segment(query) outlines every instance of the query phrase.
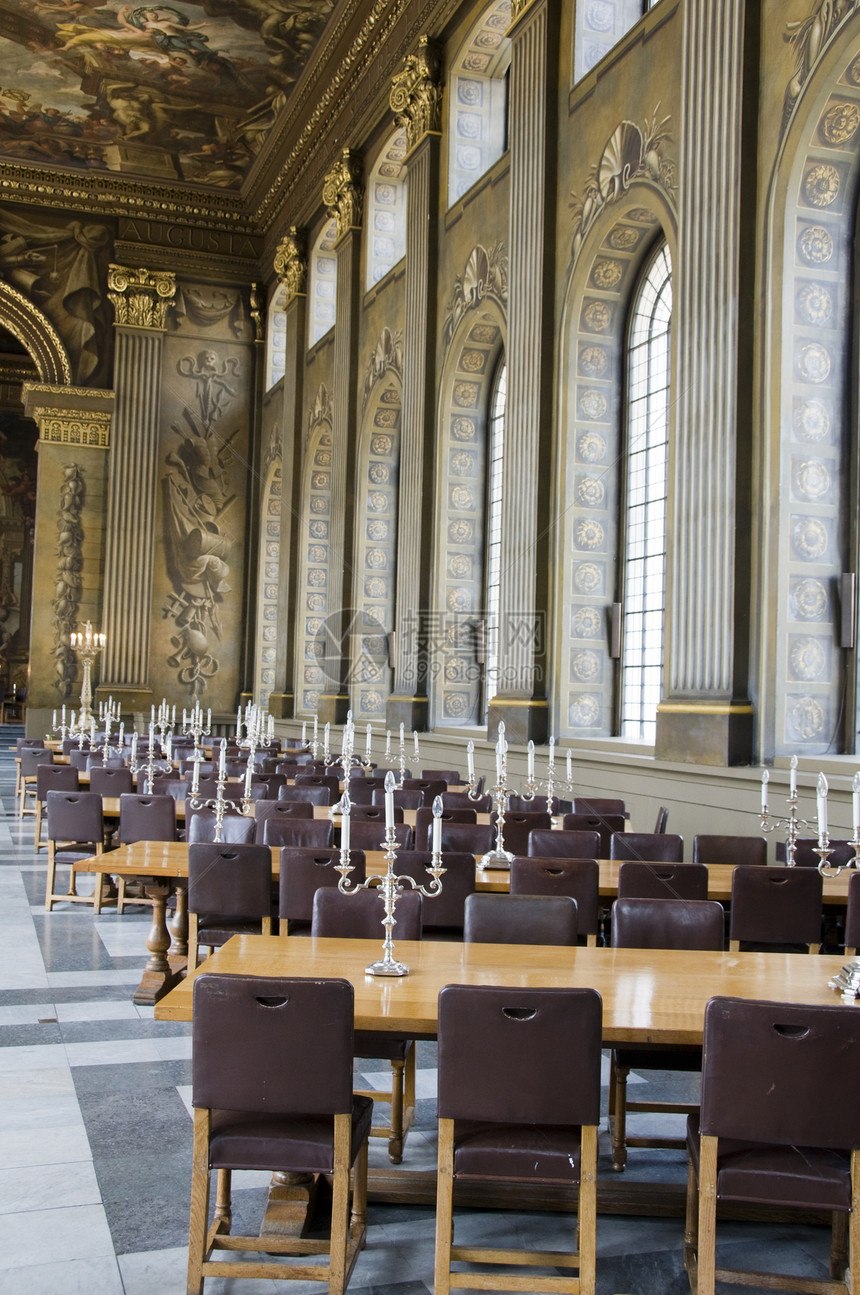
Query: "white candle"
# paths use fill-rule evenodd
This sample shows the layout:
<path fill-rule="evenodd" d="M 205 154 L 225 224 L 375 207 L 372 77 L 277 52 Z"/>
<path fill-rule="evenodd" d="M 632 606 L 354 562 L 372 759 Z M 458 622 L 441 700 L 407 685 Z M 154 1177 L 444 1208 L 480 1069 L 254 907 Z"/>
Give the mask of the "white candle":
<path fill-rule="evenodd" d="M 856 772 L 852 782 L 852 797 L 854 838 L 857 839 L 860 834 L 860 772 Z"/>
<path fill-rule="evenodd" d="M 568 749 L 566 753 L 566 779 L 569 784 L 572 782 L 572 752 Z"/>
<path fill-rule="evenodd" d="M 399 726 L 399 742 L 400 750 L 402 751 L 404 747 L 405 739 L 405 725 L 402 721 Z"/>
<path fill-rule="evenodd" d="M 791 757 L 790 768 L 790 796 L 792 799 L 796 797 L 797 789 L 797 770 L 798 764 L 797 755 L 795 754 Z"/>
<path fill-rule="evenodd" d="M 324 727 L 323 746 L 323 754 L 324 758 L 328 758 L 329 754 L 330 728 L 330 722 L 327 722 Z"/>
<path fill-rule="evenodd" d="M 365 758 L 370 761 L 372 752 L 372 726 L 369 722 L 366 726 L 366 747 Z"/>
<path fill-rule="evenodd" d="M 474 743 L 471 739 L 467 744 L 467 757 L 468 779 L 469 783 L 474 782 L 475 769 L 474 768 Z"/>
<path fill-rule="evenodd" d="M 303 722 L 302 726 L 301 735 L 301 740 L 303 745 L 306 744 L 307 736 L 307 722 Z"/>
<path fill-rule="evenodd" d="M 527 747 L 527 777 L 529 781 L 532 781 L 534 777 L 534 759 L 535 749 L 533 740 L 529 740 Z"/>
<path fill-rule="evenodd" d="M 413 730 L 413 736 L 414 756 L 416 760 L 419 759 L 419 742 L 417 730 Z"/>
<path fill-rule="evenodd" d="M 154 741 L 154 723 L 151 721 L 149 725 L 149 729 L 148 732 L 150 748 L 152 748 Z"/>
<path fill-rule="evenodd" d="M 241 736 L 242 723 L 242 710 L 240 705 L 237 711 L 236 726 L 236 736 L 239 737 Z"/>
<path fill-rule="evenodd" d="M 55 708 L 52 712 L 52 729 L 57 727 L 57 712 Z"/>
<path fill-rule="evenodd" d="M 219 767 L 219 775 L 226 775 L 226 739 L 222 737 L 220 746 Z"/>
<path fill-rule="evenodd" d="M 440 795 L 434 798 L 432 809 L 433 809 L 433 816 L 432 850 L 435 855 L 441 853 L 441 834 L 443 805 Z"/>
<path fill-rule="evenodd" d="M 495 749 L 497 782 L 502 782 L 503 753 L 501 740 L 498 740 Z"/>
<path fill-rule="evenodd" d="M 244 790 L 246 799 L 249 799 L 251 794 L 252 777 L 253 769 L 253 760 L 250 751 L 246 767 Z"/>
<path fill-rule="evenodd" d="M 390 758 L 391 754 L 391 731 L 392 730 L 388 729 L 386 735 L 386 739 L 385 756 Z"/>
<path fill-rule="evenodd" d="M 64 703 L 61 710 L 61 723 L 65 726 L 66 718 L 66 707 Z"/>
<path fill-rule="evenodd" d="M 175 703 L 172 707 L 172 711 L 171 720 L 174 725 L 176 721 L 176 707 Z"/>
<path fill-rule="evenodd" d="M 168 731 L 165 742 L 165 756 L 168 762 L 172 762 L 172 733 Z"/>
<path fill-rule="evenodd" d="M 761 806 L 762 815 L 766 813 L 768 808 L 768 792 L 769 772 L 765 767 L 762 771 Z"/>
<path fill-rule="evenodd" d="M 384 785 L 384 800 L 386 831 L 394 826 L 394 796 L 395 780 L 393 772 L 389 770 L 385 776 Z"/>
<path fill-rule="evenodd" d="M 119 728 L 118 745 L 121 751 L 124 745 L 124 724 L 125 723 L 121 722 Z"/>
<path fill-rule="evenodd" d="M 315 712 L 313 719 L 313 738 L 315 742 L 318 734 L 318 717 Z"/>
<path fill-rule="evenodd" d="M 137 754 L 138 735 L 136 730 L 134 730 L 132 735 L 130 755 L 130 763 L 132 767 L 136 764 Z"/>
<path fill-rule="evenodd" d="M 549 739 L 549 747 L 548 764 L 550 769 L 554 769 L 555 757 L 555 739 L 552 735 Z"/>
<path fill-rule="evenodd" d="M 153 703 L 151 706 L 151 724 L 154 725 L 156 717 L 156 711 Z"/>
<path fill-rule="evenodd" d="M 817 806 L 818 828 L 819 841 L 823 843 L 823 839 L 827 833 L 828 824 L 827 817 L 827 804 L 828 786 L 826 778 L 823 773 L 818 774 L 817 789 Z"/>
<path fill-rule="evenodd" d="M 70 719 L 70 726 L 73 730 L 75 728 L 75 724 L 76 712 L 72 709 Z"/>
<path fill-rule="evenodd" d="M 350 848 L 351 806 L 348 790 L 344 790 L 341 800 L 341 853 L 348 853 Z"/>

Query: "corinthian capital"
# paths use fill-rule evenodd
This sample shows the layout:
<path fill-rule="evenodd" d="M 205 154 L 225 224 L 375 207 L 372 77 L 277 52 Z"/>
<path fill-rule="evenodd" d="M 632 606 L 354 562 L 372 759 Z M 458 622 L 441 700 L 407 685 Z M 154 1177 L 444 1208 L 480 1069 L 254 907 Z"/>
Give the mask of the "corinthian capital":
<path fill-rule="evenodd" d="M 277 246 L 274 257 L 274 268 L 279 280 L 285 285 L 288 301 L 306 292 L 307 261 L 304 237 L 293 224 Z"/>
<path fill-rule="evenodd" d="M 393 78 L 389 101 L 390 107 L 394 113 L 397 124 L 406 129 L 408 150 L 412 150 L 426 134 L 441 132 L 441 114 L 442 92 L 438 83 L 441 61 L 437 48 L 425 34 L 420 38 L 417 52 L 406 59 L 403 70 Z"/>
<path fill-rule="evenodd" d="M 176 290 L 176 276 L 172 271 L 150 271 L 142 267 L 133 268 L 112 264 L 108 268 L 108 296 L 114 308 L 116 324 L 163 331 L 166 325 L 167 306 L 172 303 Z"/>
<path fill-rule="evenodd" d="M 361 173 L 360 161 L 345 147 L 340 159 L 325 177 L 323 188 L 323 201 L 330 216 L 335 218 L 337 226 L 337 237 L 341 237 L 351 229 L 360 228 L 362 220 L 362 205 L 363 195 L 360 183 Z"/>

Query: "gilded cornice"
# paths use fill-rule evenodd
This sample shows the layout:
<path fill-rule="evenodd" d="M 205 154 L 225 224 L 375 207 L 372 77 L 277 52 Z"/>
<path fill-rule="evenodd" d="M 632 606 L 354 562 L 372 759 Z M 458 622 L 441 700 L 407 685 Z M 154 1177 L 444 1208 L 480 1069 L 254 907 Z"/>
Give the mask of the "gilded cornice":
<path fill-rule="evenodd" d="M 537 0 L 511 0 L 511 27 L 513 27 L 526 12 Z"/>
<path fill-rule="evenodd" d="M 110 431 L 111 413 L 107 411 L 83 411 L 79 409 L 66 409 L 36 406 L 27 410 L 37 424 L 40 442 L 104 449 L 108 449 L 110 445 Z"/>
<path fill-rule="evenodd" d="M 111 264 L 108 271 L 108 295 L 115 311 L 115 321 L 116 325 L 158 330 L 165 330 L 167 310 L 176 293 L 176 277 L 174 273 L 161 270 L 151 271 L 142 267 L 134 268 Z"/>
<path fill-rule="evenodd" d="M 113 392 L 100 388 L 69 386 L 63 386 L 59 389 L 56 385 L 34 382 L 27 382 L 23 394 L 44 397 L 60 393 L 64 399 L 71 398 L 79 398 L 91 402 L 95 400 L 112 402 L 114 398 Z"/>
<path fill-rule="evenodd" d="M 287 302 L 297 296 L 306 294 L 307 266 L 306 248 L 304 235 L 293 225 L 279 243 L 274 256 L 274 270 L 279 279 L 285 285 Z"/>
<path fill-rule="evenodd" d="M 342 238 L 351 230 L 360 228 L 362 221 L 363 193 L 360 183 L 361 173 L 360 161 L 348 148 L 344 148 L 338 161 L 326 175 L 323 187 L 322 199 L 329 215 L 335 219 L 337 227 L 337 238 Z"/>
<path fill-rule="evenodd" d="M 71 382 L 71 368 L 65 347 L 56 330 L 47 317 L 20 292 L 4 282 L 0 282 L 0 308 L 5 326 L 25 347 L 34 360 L 40 378 L 44 381 L 51 381 L 62 384 Z"/>
<path fill-rule="evenodd" d="M 420 39 L 417 53 L 409 56 L 402 71 L 393 78 L 389 105 L 395 116 L 395 122 L 406 130 L 408 151 L 414 149 L 425 135 L 441 133 L 442 92 L 439 82 L 441 62 L 439 51 L 425 34 Z"/>

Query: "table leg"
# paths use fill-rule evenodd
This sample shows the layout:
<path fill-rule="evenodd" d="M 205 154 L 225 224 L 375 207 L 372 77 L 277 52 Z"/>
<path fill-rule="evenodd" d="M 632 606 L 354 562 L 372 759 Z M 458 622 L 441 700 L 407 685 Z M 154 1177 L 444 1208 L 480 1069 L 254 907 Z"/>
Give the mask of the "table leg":
<path fill-rule="evenodd" d="M 175 958 L 187 958 L 188 950 L 188 920 L 187 897 L 187 885 L 181 880 L 177 882 L 175 894 L 176 905 L 174 917 L 168 927 L 173 937 L 168 954 L 172 965 Z"/>
<path fill-rule="evenodd" d="M 278 1171 L 273 1173 L 269 1189 L 269 1196 L 265 1214 L 260 1230 L 260 1236 L 302 1236 L 313 1213 L 317 1189 L 317 1179 L 311 1174 Z"/>
<path fill-rule="evenodd" d="M 146 941 L 149 954 L 142 979 L 132 999 L 138 1005 L 153 1005 L 176 985 L 182 977 L 185 968 L 172 968 L 166 956 L 171 943 L 166 921 L 166 903 L 170 890 L 170 884 L 163 880 L 148 878 L 143 880 L 145 893 L 152 901 L 152 925 Z"/>

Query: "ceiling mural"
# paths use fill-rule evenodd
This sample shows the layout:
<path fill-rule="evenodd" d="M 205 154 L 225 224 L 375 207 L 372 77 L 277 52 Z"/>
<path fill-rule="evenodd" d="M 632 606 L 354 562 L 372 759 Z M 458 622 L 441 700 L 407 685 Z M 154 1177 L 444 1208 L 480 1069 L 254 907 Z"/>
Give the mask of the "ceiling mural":
<path fill-rule="evenodd" d="M 89 0 L 0 0 L 0 158 L 36 165 L 59 166 L 231 188 L 238 187 L 313 50 L 334 7 L 335 0 L 209 0 L 144 6 Z"/>

